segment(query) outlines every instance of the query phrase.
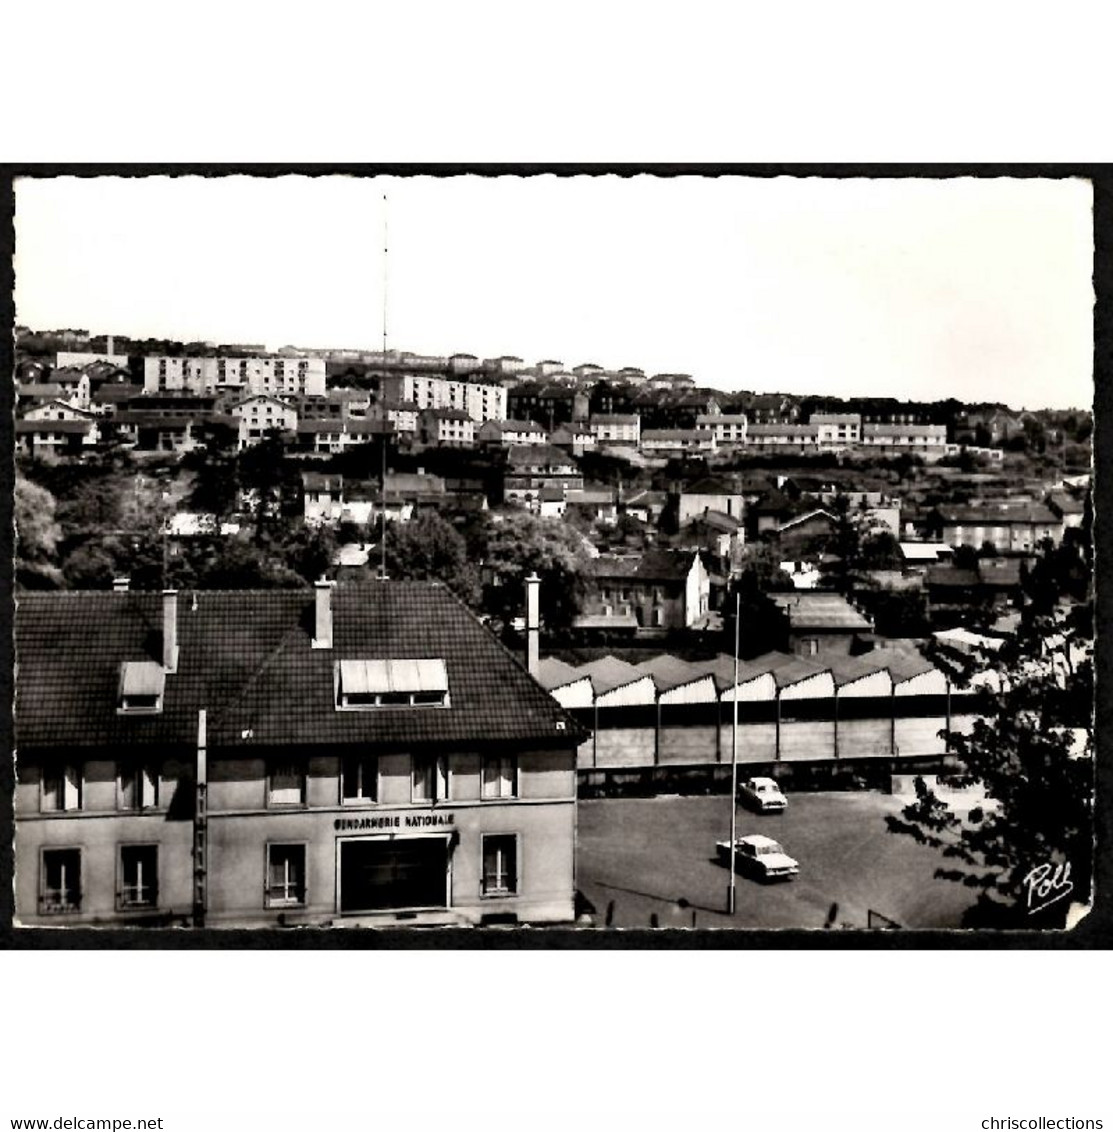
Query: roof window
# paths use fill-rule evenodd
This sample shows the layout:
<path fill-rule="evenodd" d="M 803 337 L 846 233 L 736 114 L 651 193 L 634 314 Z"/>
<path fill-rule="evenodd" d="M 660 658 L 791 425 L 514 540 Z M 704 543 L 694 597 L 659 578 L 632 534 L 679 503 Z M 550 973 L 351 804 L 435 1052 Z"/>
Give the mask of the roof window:
<path fill-rule="evenodd" d="M 412 659 L 342 660 L 336 663 L 336 707 L 340 710 L 366 710 L 411 707 L 449 707 L 450 703 L 446 668 L 443 659 Z"/>
<path fill-rule="evenodd" d="M 118 712 L 129 714 L 154 714 L 162 711 L 166 672 L 161 665 L 153 661 L 129 661 L 121 664 Z"/>

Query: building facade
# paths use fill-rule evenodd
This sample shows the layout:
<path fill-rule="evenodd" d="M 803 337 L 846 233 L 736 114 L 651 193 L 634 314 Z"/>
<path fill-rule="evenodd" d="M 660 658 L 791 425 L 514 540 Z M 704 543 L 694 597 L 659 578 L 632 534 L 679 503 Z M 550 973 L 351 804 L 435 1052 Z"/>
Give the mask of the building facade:
<path fill-rule="evenodd" d="M 187 391 L 197 393 L 236 392 L 243 394 L 266 394 L 276 396 L 324 396 L 326 391 L 324 359 L 308 357 L 183 357 L 149 356 L 144 359 L 144 389 L 148 392 Z"/>
<path fill-rule="evenodd" d="M 507 390 L 500 385 L 453 379 L 431 374 L 409 373 L 384 374 L 380 380 L 380 396 L 383 400 L 416 405 L 417 410 L 461 410 L 475 422 L 480 423 L 490 420 L 503 421 L 507 416 Z"/>
<path fill-rule="evenodd" d="M 429 583 L 372 582 L 338 589 L 321 582 L 315 591 L 163 593 L 76 592 L 28 594 L 17 612 L 16 918 L 24 925 L 393 925 L 404 923 L 561 922 L 573 919 L 574 764 L 581 730 L 447 590 Z"/>

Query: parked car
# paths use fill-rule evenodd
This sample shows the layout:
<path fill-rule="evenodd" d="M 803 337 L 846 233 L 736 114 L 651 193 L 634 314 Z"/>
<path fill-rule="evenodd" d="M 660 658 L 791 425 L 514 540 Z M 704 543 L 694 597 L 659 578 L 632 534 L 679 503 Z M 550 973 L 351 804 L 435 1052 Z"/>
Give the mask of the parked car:
<path fill-rule="evenodd" d="M 767 777 L 754 777 L 743 782 L 739 789 L 739 796 L 746 805 L 759 812 L 783 811 L 787 805 L 787 800 L 774 779 Z"/>
<path fill-rule="evenodd" d="M 786 854 L 782 846 L 776 841 L 764 835 L 753 834 L 736 838 L 735 844 L 735 870 L 760 880 L 793 879 L 799 874 L 798 862 Z M 719 861 L 729 866 L 730 850 L 729 839 L 715 843 Z"/>

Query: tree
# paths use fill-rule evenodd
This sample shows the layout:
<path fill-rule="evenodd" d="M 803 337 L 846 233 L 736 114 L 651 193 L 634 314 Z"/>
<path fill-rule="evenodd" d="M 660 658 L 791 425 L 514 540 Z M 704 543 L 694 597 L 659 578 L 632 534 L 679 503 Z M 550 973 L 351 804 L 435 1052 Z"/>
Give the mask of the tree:
<path fill-rule="evenodd" d="M 56 564 L 58 546 L 61 536 L 61 528 L 56 519 L 56 499 L 46 488 L 19 476 L 15 485 L 14 513 L 17 536 L 15 575 L 17 584 L 24 588 L 54 588 L 62 583 L 62 575 Z"/>
<path fill-rule="evenodd" d="M 469 604 L 475 604 L 479 596 L 478 573 L 473 563 L 468 560 L 464 538 L 435 511 L 419 510 L 408 522 L 395 521 L 388 524 L 385 537 L 385 553 L 388 577 L 401 579 L 434 580 L 444 583 Z"/>
<path fill-rule="evenodd" d="M 589 564 L 582 539 L 559 519 L 543 518 L 522 512 L 507 512 L 488 526 L 484 558 L 487 580 L 483 595 L 484 610 L 505 624 L 525 614 L 525 578 L 534 572 L 539 576 L 541 616 L 548 628 L 558 630 L 570 627 L 583 602 L 583 576 Z"/>
<path fill-rule="evenodd" d="M 332 565 L 338 543 L 334 533 L 329 526 L 308 526 L 303 523 L 291 531 L 286 532 L 272 544 L 274 554 L 283 560 L 288 568 L 307 582 L 314 582 L 325 576 Z"/>
<path fill-rule="evenodd" d="M 1091 881 L 1093 764 L 1088 711 L 1080 718 L 1079 703 L 1092 705 L 1092 668 L 1088 662 L 1067 668 L 1063 653 L 1078 637 L 1064 619 L 1039 618 L 1001 653 L 1004 687 L 967 734 L 951 732 L 948 739 L 963 769 L 946 784 L 979 784 L 987 802 L 965 812 L 942 799 L 919 778 L 914 802 L 887 820 L 890 831 L 940 850 L 953 866 L 937 868 L 936 876 L 977 889 L 978 899 L 968 918 L 969 926 L 1062 927 L 1069 902 L 1087 902 Z M 1080 727 L 1086 736 L 1085 753 L 1079 756 L 1074 729 Z M 1051 904 L 1046 899 L 1057 891 L 1065 897 Z M 1043 891 L 1042 882 L 1064 882 Z"/>
<path fill-rule="evenodd" d="M 298 514 L 301 506 L 301 485 L 300 476 L 295 466 L 285 458 L 286 448 L 281 435 L 273 430 L 258 443 L 245 449 L 238 457 L 238 472 L 240 488 L 244 494 L 247 508 L 253 516 L 256 543 L 265 543 L 269 533 L 281 529 L 289 519 Z"/>
<path fill-rule="evenodd" d="M 773 592 L 794 590 L 792 580 L 780 567 L 772 547 L 762 545 L 748 548 L 746 561 L 740 573 L 729 589 L 724 606 L 722 648 L 724 652 L 733 654 L 735 633 L 734 620 L 736 597 L 740 616 L 739 652 L 742 659 L 750 659 L 768 652 L 786 650 L 788 646 L 788 621 L 786 615 L 768 595 Z"/>
<path fill-rule="evenodd" d="M 193 481 L 186 498 L 187 505 L 193 511 L 214 516 L 218 524 L 235 511 L 237 500 L 237 482 L 236 459 L 218 437 L 212 437 L 197 448 L 182 457 L 182 467 L 193 473 Z"/>

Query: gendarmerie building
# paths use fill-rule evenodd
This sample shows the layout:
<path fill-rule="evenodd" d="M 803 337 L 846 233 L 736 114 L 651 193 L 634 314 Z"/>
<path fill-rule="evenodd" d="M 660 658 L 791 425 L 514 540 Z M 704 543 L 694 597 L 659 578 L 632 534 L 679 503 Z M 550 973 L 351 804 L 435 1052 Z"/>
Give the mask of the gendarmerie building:
<path fill-rule="evenodd" d="M 574 721 L 448 590 L 432 583 L 382 581 L 344 588 L 321 582 L 311 591 L 83 592 L 22 594 L 16 613 L 17 681 L 16 916 L 23 925 L 374 925 L 404 923 L 562 922 L 574 919 L 575 749 L 584 736 Z M 536 626 L 536 588 L 531 596 L 531 626 Z"/>

